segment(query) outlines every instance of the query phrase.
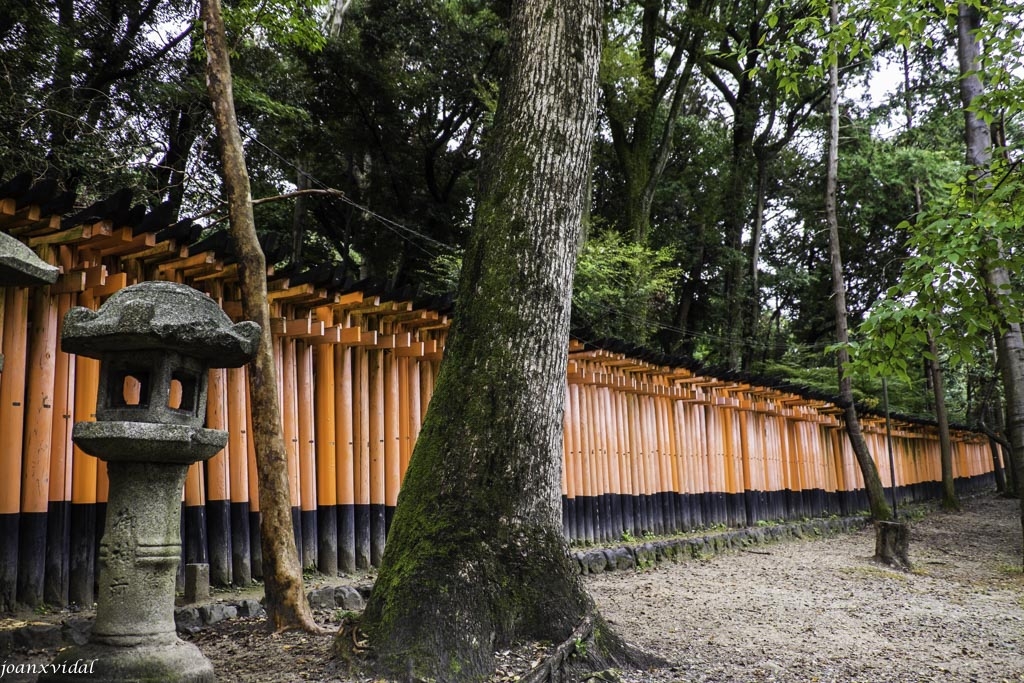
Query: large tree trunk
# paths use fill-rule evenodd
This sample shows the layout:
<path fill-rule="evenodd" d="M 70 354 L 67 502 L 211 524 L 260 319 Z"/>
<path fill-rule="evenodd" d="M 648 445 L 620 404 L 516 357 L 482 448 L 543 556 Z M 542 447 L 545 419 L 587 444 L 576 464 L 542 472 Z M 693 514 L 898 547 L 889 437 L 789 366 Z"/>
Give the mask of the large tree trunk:
<path fill-rule="evenodd" d="M 991 133 L 988 125 L 971 107 L 974 99 L 983 93 L 984 86 L 980 78 L 980 59 L 977 32 L 982 22 L 978 9 L 961 2 L 958 14 L 958 53 L 960 72 L 960 92 L 965 121 L 966 163 L 983 177 L 991 160 Z M 997 337 L 997 349 L 1006 403 L 1007 431 L 1011 445 L 1011 456 L 1016 474 L 1024 473 L 1024 338 L 1019 324 L 1006 322 Z M 1004 309 L 1003 298 L 1012 290 L 1007 268 L 999 263 L 1004 247 L 997 243 L 997 259 L 983 268 L 990 303 L 998 312 Z M 1024 495 L 1021 495 L 1021 523 L 1024 536 Z"/>
<path fill-rule="evenodd" d="M 480 680 L 493 669 L 493 650 L 519 640 L 563 641 L 589 619 L 596 625 L 596 651 L 619 644 L 599 618 L 570 561 L 561 529 L 562 420 L 572 282 L 595 122 L 601 5 L 600 0 L 528 1 L 512 4 L 506 71 L 495 121 L 486 146 L 475 226 L 462 268 L 456 313 L 435 391 L 404 481 L 379 574 L 361 623 L 374 651 L 375 665 L 388 675 L 447 681 Z"/>
<path fill-rule="evenodd" d="M 266 611 L 275 630 L 298 628 L 314 631 L 318 630 L 305 597 L 300 566 L 293 532 L 286 455 L 275 371 L 266 284 L 266 261 L 256 235 L 250 186 L 233 101 L 231 72 L 219 0 L 202 0 L 200 11 L 204 27 L 207 56 L 207 85 L 219 140 L 230 223 L 230 234 L 235 246 L 239 267 L 243 315 L 261 326 L 262 334 L 260 347 L 249 368 L 253 427 L 258 479 Z"/>
<path fill-rule="evenodd" d="M 829 231 L 837 342 L 841 345 L 837 355 L 840 398 L 844 405 L 844 415 L 847 432 L 865 483 L 872 518 L 877 522 L 886 522 L 892 518 L 891 509 L 885 499 L 884 491 L 877 468 L 863 437 L 853 397 L 851 380 L 845 369 L 850 359 L 844 345 L 849 341 L 844 279 L 838 228 L 837 203 L 839 127 L 838 92 L 838 68 L 835 60 L 831 60 L 829 71 L 829 132 L 825 202 L 826 215 Z M 834 0 L 830 6 L 830 20 L 832 27 L 838 23 L 838 11 Z M 888 547 L 879 542 L 876 547 Z"/>

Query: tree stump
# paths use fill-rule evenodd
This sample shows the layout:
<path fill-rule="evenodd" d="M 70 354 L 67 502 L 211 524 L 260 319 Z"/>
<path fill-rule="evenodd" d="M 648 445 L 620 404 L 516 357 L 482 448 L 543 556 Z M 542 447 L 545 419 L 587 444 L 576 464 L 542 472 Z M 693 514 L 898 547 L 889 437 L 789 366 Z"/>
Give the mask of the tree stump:
<path fill-rule="evenodd" d="M 912 566 L 908 555 L 910 526 L 905 523 L 886 521 L 875 521 L 876 539 L 875 559 L 886 564 L 906 570 L 911 570 Z"/>

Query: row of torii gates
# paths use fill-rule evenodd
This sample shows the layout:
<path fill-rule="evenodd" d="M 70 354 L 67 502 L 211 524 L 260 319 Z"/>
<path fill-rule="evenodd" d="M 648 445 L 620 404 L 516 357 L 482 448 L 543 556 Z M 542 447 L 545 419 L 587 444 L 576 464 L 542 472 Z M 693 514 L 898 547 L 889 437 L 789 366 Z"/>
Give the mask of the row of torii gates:
<path fill-rule="evenodd" d="M 0 287 L 0 351 L 6 359 L 0 376 L 0 611 L 19 604 L 93 604 L 98 542 L 107 498 L 106 464 L 72 446 L 72 423 L 93 419 L 99 362 L 59 351 L 62 315 L 73 306 L 95 307 L 118 289 L 147 279 L 186 283 L 211 295 L 233 319 L 241 317 L 236 264 L 223 234 L 207 238 L 190 220 L 168 225 L 157 210 L 133 207 L 128 191 L 67 217 L 68 197 L 20 177 L 0 186 L 0 230 L 29 246 L 43 260 L 62 269 L 53 285 Z M 805 392 L 709 371 L 683 359 L 657 356 L 640 350 L 573 339 L 570 343 L 564 439 L 563 520 L 565 535 L 573 542 L 610 542 L 624 537 L 826 514 L 851 514 L 867 508 L 862 483 L 836 404 Z M 403 476 L 431 396 L 449 325 L 450 305 L 337 282 L 329 268 L 290 274 L 267 272 L 296 533 L 303 565 L 330 574 L 378 565 Z M 230 432 L 227 448 L 208 462 L 192 465 L 183 493 L 183 560 L 209 563 L 213 583 L 243 585 L 261 576 L 258 503 L 246 369 L 211 370 L 206 425 Z M 920 500 L 938 495 L 939 449 L 935 425 L 907 418 L 894 422 L 895 473 L 888 468 L 883 417 L 866 413 L 863 426 L 885 483 L 895 479 L 900 500 Z M 966 491 L 990 485 L 1000 458 L 980 433 L 953 431 L 956 485 Z"/>

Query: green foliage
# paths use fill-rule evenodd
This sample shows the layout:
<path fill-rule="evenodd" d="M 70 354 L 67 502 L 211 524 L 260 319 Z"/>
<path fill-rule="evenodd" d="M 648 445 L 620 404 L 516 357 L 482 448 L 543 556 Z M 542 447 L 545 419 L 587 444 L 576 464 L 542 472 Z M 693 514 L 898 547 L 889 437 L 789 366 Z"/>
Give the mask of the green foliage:
<path fill-rule="evenodd" d="M 599 76 L 601 83 L 614 89 L 617 95 L 615 101 L 606 101 L 604 106 L 613 108 L 612 116 L 626 121 L 635 114 L 636 110 L 646 107 L 655 91 L 655 84 L 652 80 L 643 56 L 634 45 L 635 37 L 628 30 L 606 38 L 603 48 Z M 610 22 L 630 20 L 621 16 L 624 11 L 618 17 L 608 17 Z"/>
<path fill-rule="evenodd" d="M 995 292 L 985 283 L 985 270 L 998 263 L 1017 273 L 1024 265 L 1019 249 L 1006 252 L 1004 245 L 1021 244 L 1020 226 L 1024 223 L 1024 187 L 1016 169 L 999 163 L 988 189 L 978 187 L 972 179 L 965 177 L 953 185 L 945 201 L 938 202 L 913 225 L 905 222 L 904 227 L 912 233 L 908 241 L 909 255 L 903 263 L 899 282 L 879 301 L 857 331 L 857 343 L 850 345 L 856 369 L 867 374 L 907 376 L 909 360 L 920 356 L 937 361 L 926 347 L 929 332 L 946 352 L 951 365 L 969 364 L 977 351 L 987 349 L 993 334 L 1001 332 L 1008 323 L 1021 323 L 1024 299 L 1016 288 Z"/>
<path fill-rule="evenodd" d="M 340 252 L 361 254 L 364 274 L 388 278 L 396 285 L 416 283 L 416 275 L 433 270 L 432 259 L 462 244 L 472 219 L 470 202 L 483 127 L 496 103 L 497 55 L 505 36 L 502 22 L 491 3 L 475 0 L 366 0 L 349 8 L 340 34 L 317 53 L 296 51 L 297 67 L 286 81 L 309 84 L 297 94 L 309 116 L 273 146 L 293 148 L 304 170 L 324 185 L 342 190 L 354 204 L 371 208 L 369 213 L 348 202 L 311 212 L 311 229 L 338 243 Z M 272 126 L 265 134 L 272 138 L 280 133 Z"/>
<path fill-rule="evenodd" d="M 830 395 L 838 394 L 837 372 L 834 366 L 818 365 L 820 366 L 803 367 L 792 363 L 774 362 L 768 362 L 754 368 L 754 372 L 758 375 L 803 387 Z"/>
<path fill-rule="evenodd" d="M 773 39 L 766 33 L 762 34 L 758 46 L 765 54 L 764 69 L 775 76 L 782 92 L 797 95 L 807 88 L 807 82 L 821 83 L 826 80 L 829 67 L 837 64 L 845 66 L 870 59 L 874 49 L 870 36 L 865 34 L 864 26 L 872 5 L 844 2 L 839 4 L 839 21 L 833 25 L 829 22 L 829 2 L 825 0 L 799 1 L 801 2 L 783 2 L 770 8 L 765 20 L 768 26 L 777 33 Z M 760 71 L 760 67 L 754 67 L 755 74 Z"/>
<path fill-rule="evenodd" d="M 224 10 L 225 29 L 229 36 L 236 36 L 235 42 L 241 41 L 259 44 L 267 44 L 316 51 L 322 49 L 326 43 L 326 37 L 322 28 L 323 16 L 328 0 L 242 0 L 225 5 Z"/>
<path fill-rule="evenodd" d="M 463 252 L 461 251 L 441 254 L 433 258 L 423 269 L 418 272 L 418 280 L 426 293 L 434 295 L 442 295 L 451 293 L 457 290 L 458 283 L 462 265 Z"/>
<path fill-rule="evenodd" d="M 590 333 L 599 337 L 610 337 L 641 344 L 648 342 L 653 329 L 650 320 L 670 297 L 674 281 L 678 274 L 671 250 L 667 248 L 655 249 L 624 240 L 617 232 L 607 231 L 585 243 L 577 261 L 573 301 L 575 324 L 585 327 Z M 460 250 L 435 256 L 416 276 L 428 294 L 444 294 L 456 291 L 464 255 Z"/>
<path fill-rule="evenodd" d="M 979 12 L 981 21 L 979 41 L 984 47 L 979 59 L 986 89 L 972 101 L 971 108 L 984 121 L 989 124 L 1007 119 L 1017 118 L 1024 106 L 1024 54 L 1021 48 L 1021 36 L 1019 22 L 1020 6 L 1010 2 L 982 2 L 978 0 L 967 0 L 964 4 Z M 956 5 L 951 5 L 947 11 L 951 17 L 955 17 Z"/>
<path fill-rule="evenodd" d="M 188 43 L 194 6 L 184 0 L 145 2 L 138 0 L 68 0 L 64 2 L 5 2 L 0 28 L 0 174 L 6 178 L 22 171 L 57 180 L 62 187 L 77 187 L 80 200 L 87 203 L 127 185 L 135 189 L 137 200 L 157 201 L 148 191 L 159 189 L 162 153 L 168 146 L 168 121 L 183 111 L 191 112 L 197 98 Z"/>
<path fill-rule="evenodd" d="M 575 323 L 585 326 L 591 333 L 599 337 L 613 337 L 640 344 L 648 343 L 652 333 L 651 318 L 668 302 L 678 273 L 671 248 L 656 249 L 624 240 L 616 231 L 607 231 L 588 240 L 578 258 L 573 299 Z"/>
<path fill-rule="evenodd" d="M 247 109 L 251 114 L 282 122 L 292 121 L 299 123 L 309 122 L 309 114 L 305 109 L 272 96 L 261 83 L 254 82 L 248 78 L 242 77 L 233 80 L 233 90 L 237 107 Z"/>
<path fill-rule="evenodd" d="M 605 45 L 601 68 L 606 118 L 595 139 L 592 215 L 595 236 L 580 254 L 575 322 L 605 334 L 718 363 L 737 335 L 773 375 L 830 392 L 835 379 L 825 347 L 833 335 L 830 271 L 822 219 L 821 90 L 827 65 L 839 63 L 843 81 L 839 210 L 851 322 L 867 318 L 852 341 L 861 400 L 872 401 L 881 375 L 887 375 L 902 412 L 927 413 L 921 375 L 929 331 L 937 340 L 952 404 L 963 414 L 981 376 L 989 377 L 987 339 L 1006 322 L 1024 318 L 1019 292 L 987 292 L 981 264 L 1007 265 L 1012 273 L 1024 271 L 1020 169 L 1003 159 L 972 189 L 962 176 L 963 121 L 952 54 L 956 3 L 842 2 L 838 27 L 829 29 L 826 0 L 748 0 L 724 5 L 630 0 L 606 4 Z M 419 285 L 433 293 L 453 292 L 472 215 L 480 144 L 494 112 L 508 4 L 476 0 L 360 0 L 349 6 L 339 36 L 325 39 L 321 0 L 243 0 L 224 3 L 233 49 L 235 95 L 255 197 L 293 190 L 307 173 L 310 187 L 341 188 L 346 201 L 308 198 L 297 212 L 291 202 L 256 207 L 261 232 L 304 236 L 305 263 L 344 263 L 356 272 Z M 0 30 L 0 168 L 78 182 L 80 204 L 127 185 L 137 188 L 137 202 L 177 197 L 185 215 L 201 213 L 220 199 L 196 37 L 194 3 L 178 0 L 69 0 L 68 4 L 13 2 Z M 1005 132 L 1007 148 L 993 153 L 1015 161 L 1024 132 L 1020 123 L 1022 54 L 1013 5 L 967 0 L 980 14 L 984 91 L 972 108 Z M 765 223 L 759 258 L 759 291 L 745 293 L 762 312 L 757 326 L 737 332 L 728 287 L 749 265 L 758 151 L 765 164 Z M 637 197 L 627 189 L 657 175 L 643 249 L 625 240 Z M 865 103 L 870 69 L 907 60 L 908 76 L 884 102 Z M 666 130 L 670 143 L 662 168 L 657 154 L 676 84 L 689 64 L 692 68 L 677 115 Z M 754 137 L 733 159 L 738 120 Z"/>
<path fill-rule="evenodd" d="M 873 137 L 871 118 L 856 116 L 845 119 L 840 145 L 838 216 L 841 228 L 848 314 L 854 328 L 869 308 L 898 280 L 902 264 L 910 253 L 908 219 L 914 216 L 918 200 L 929 203 L 949 193 L 947 183 L 955 179 L 961 168 L 948 152 L 927 150 Z M 834 340 L 830 266 L 827 235 L 822 214 L 821 165 L 819 159 L 796 157 L 789 164 L 788 177 L 780 189 L 780 202 L 792 211 L 777 220 L 765 237 L 763 257 L 766 271 L 765 287 L 788 306 L 788 328 L 796 344 L 820 349 Z"/>
<path fill-rule="evenodd" d="M 791 362 L 767 362 L 752 368 L 756 375 L 787 383 L 829 396 L 838 396 L 838 375 L 834 365 L 801 366 Z M 888 388 L 891 412 L 915 416 L 930 417 L 932 412 L 931 399 L 923 373 L 923 368 L 919 365 L 908 369 L 908 375 L 904 377 L 889 377 Z M 854 399 L 859 405 L 879 411 L 883 409 L 882 375 L 877 374 L 871 375 L 858 375 L 853 389 Z M 962 400 L 953 402 L 950 408 L 955 419 L 963 420 L 965 416 L 965 406 Z"/>

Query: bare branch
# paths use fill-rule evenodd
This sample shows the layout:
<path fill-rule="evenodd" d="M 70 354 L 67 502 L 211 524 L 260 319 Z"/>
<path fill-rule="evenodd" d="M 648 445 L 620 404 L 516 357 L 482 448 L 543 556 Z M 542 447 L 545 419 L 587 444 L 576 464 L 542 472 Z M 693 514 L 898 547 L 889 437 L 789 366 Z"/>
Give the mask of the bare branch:
<path fill-rule="evenodd" d="M 285 200 L 303 196 L 321 196 L 342 198 L 346 197 L 343 191 L 331 188 L 325 189 L 304 189 L 267 197 L 251 200 L 253 206 Z M 191 220 L 196 220 L 209 217 L 224 210 L 227 202 L 221 201 L 219 205 L 204 212 L 193 216 Z M 212 224 L 222 222 L 229 217 L 225 214 L 212 221 Z"/>

